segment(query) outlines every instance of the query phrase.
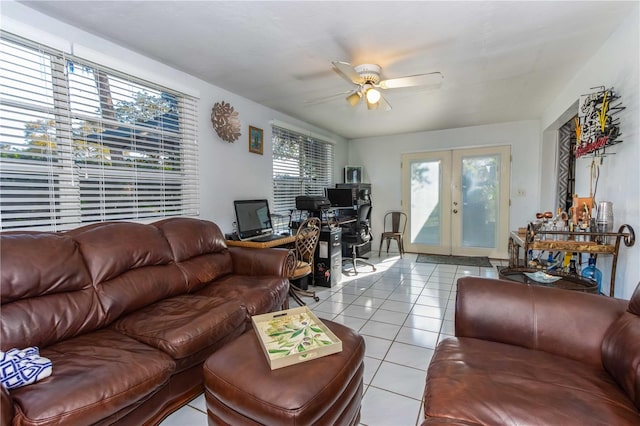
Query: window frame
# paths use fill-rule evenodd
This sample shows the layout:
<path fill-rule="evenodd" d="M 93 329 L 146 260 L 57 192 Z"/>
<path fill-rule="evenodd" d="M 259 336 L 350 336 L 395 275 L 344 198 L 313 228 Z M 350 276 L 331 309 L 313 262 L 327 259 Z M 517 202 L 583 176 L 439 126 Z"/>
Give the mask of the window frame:
<path fill-rule="evenodd" d="M 0 65 L 0 71 L 4 81 L 0 88 L 0 109 L 7 118 L 0 121 L 0 230 L 26 229 L 52 231 L 68 229 L 81 225 L 109 220 L 143 221 L 154 218 L 199 215 L 199 179 L 197 129 L 198 123 L 198 99 L 194 97 L 60 51 L 6 32 L 0 31 L 1 54 L 7 58 L 15 59 L 15 63 Z M 81 67 L 93 74 L 98 103 L 102 92 L 96 74 L 131 87 L 130 92 L 120 91 L 119 99 L 131 99 L 129 110 L 140 113 L 128 122 L 122 117 L 104 117 L 104 110 L 98 109 L 93 118 L 79 107 L 74 108 L 73 99 L 89 102 L 90 91 L 84 92 L 71 79 L 74 67 Z M 131 183 L 129 190 L 131 195 L 121 194 L 111 199 L 106 196 L 112 188 L 103 183 L 87 191 L 82 189 L 83 181 L 106 181 L 119 179 Z M 116 129 L 111 136 L 122 148 L 122 162 L 111 161 L 105 129 Z M 28 181 L 43 182 L 49 177 L 48 190 L 34 191 L 30 199 Z M 77 123 L 83 128 L 94 122 L 101 126 L 93 134 L 73 132 Z M 30 92 L 42 91 L 51 104 L 29 101 Z M 98 208 L 87 213 L 87 197 L 98 194 Z M 35 135 L 28 133 L 28 123 L 41 123 L 44 130 Z M 93 160 L 81 156 L 84 149 L 94 151 Z M 22 79 L 39 72 L 41 76 L 28 83 Z M 134 100 L 141 93 L 147 94 L 147 102 Z M 119 204 L 123 207 L 119 213 L 113 211 Z M 18 136 L 23 125 L 24 137 Z M 158 105 L 169 105 L 164 109 L 158 109 Z M 33 60 L 22 59 L 21 54 Z"/>
<path fill-rule="evenodd" d="M 295 197 L 300 195 L 315 196 L 324 196 L 324 189 L 333 186 L 334 152 L 334 144 L 321 139 L 310 134 L 305 134 L 281 125 L 272 124 L 273 166 L 273 202 L 272 212 L 277 216 L 289 216 L 295 209 Z M 289 144 L 288 150 L 280 146 L 285 143 Z"/>

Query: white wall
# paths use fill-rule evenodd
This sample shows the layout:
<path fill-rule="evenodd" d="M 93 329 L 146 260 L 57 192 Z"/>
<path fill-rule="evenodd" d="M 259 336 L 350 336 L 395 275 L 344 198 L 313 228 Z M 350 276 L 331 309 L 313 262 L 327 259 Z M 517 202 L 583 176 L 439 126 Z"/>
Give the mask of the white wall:
<path fill-rule="evenodd" d="M 234 218 L 233 199 L 267 198 L 272 202 L 272 166 L 271 121 L 277 120 L 320 135 L 328 140 L 335 141 L 335 155 L 334 182 L 342 182 L 342 169 L 346 163 L 347 153 L 346 141 L 342 138 L 212 85 L 187 74 L 42 14 L 18 3 L 2 1 L 2 28 L 26 38 L 67 51 L 93 61 L 177 90 L 200 97 L 198 130 L 200 179 L 200 217 L 217 222 L 223 231 L 230 232 Z M 213 129 L 210 120 L 211 110 L 215 102 L 224 101 L 229 102 L 239 113 L 242 135 L 235 143 L 228 143 L 220 139 Z M 253 154 L 248 151 L 248 125 L 264 129 L 264 155 Z"/>
<path fill-rule="evenodd" d="M 600 167 L 600 176 L 595 201 L 613 201 L 615 228 L 622 224 L 629 224 L 640 234 L 640 38 L 640 5 L 635 12 L 626 18 L 604 44 L 561 91 L 545 112 L 542 119 L 542 126 L 545 130 L 545 137 L 563 123 L 559 119 L 570 108 L 574 114 L 578 112 L 574 105 L 581 94 L 591 93 L 590 88 L 598 86 L 613 87 L 620 96 L 626 109 L 619 114 L 623 142 L 615 146 L 610 150 L 616 154 L 607 156 Z M 620 246 L 616 277 L 615 296 L 628 299 L 640 280 L 640 243 L 636 242 L 633 247 Z M 592 159 L 578 159 L 576 166 L 576 192 L 582 196 L 589 196 L 589 167 Z M 603 273 L 603 289 L 608 291 L 612 256 L 599 256 L 597 266 Z M 547 149 L 555 149 L 554 145 L 546 146 L 544 156 L 551 156 Z M 546 164 L 542 174 L 550 173 L 551 164 Z"/>
<path fill-rule="evenodd" d="M 510 145 L 512 157 L 511 174 L 511 186 L 510 229 L 516 229 L 532 220 L 532 215 L 539 210 L 540 152 L 541 136 L 540 125 L 537 120 L 531 120 L 445 130 L 413 133 L 381 137 L 357 139 L 349 142 L 349 162 L 353 165 L 364 165 L 364 182 L 372 183 L 372 199 L 373 203 L 372 226 L 376 243 L 382 228 L 383 215 L 386 211 L 401 209 L 401 154 L 408 153 L 477 147 Z M 525 196 L 516 196 L 519 191 L 524 191 Z"/>

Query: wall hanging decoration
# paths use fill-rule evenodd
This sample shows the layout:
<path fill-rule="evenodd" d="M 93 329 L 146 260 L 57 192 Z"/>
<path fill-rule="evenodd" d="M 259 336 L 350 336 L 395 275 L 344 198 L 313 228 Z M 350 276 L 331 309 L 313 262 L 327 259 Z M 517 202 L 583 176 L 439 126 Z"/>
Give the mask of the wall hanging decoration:
<path fill-rule="evenodd" d="M 249 125 L 249 152 L 255 153 L 263 155 L 263 147 L 264 143 L 263 138 L 263 130 Z"/>
<path fill-rule="evenodd" d="M 578 111 L 578 116 L 576 120 L 576 141 L 575 154 L 576 158 L 589 154 L 601 157 L 606 156 L 606 148 L 621 142 L 620 137 L 620 119 L 614 116 L 624 109 L 621 102 L 617 102 L 620 98 L 612 88 L 607 89 L 603 86 L 591 88 L 598 90 L 590 94 L 582 95 L 579 100 Z"/>
<path fill-rule="evenodd" d="M 211 119 L 214 128 L 217 134 L 221 139 L 230 143 L 235 142 L 241 135 L 240 129 L 239 114 L 229 103 L 223 102 L 216 102 L 212 108 Z"/>
<path fill-rule="evenodd" d="M 363 170 L 361 166 L 346 166 L 344 170 L 344 183 L 362 183 L 363 174 Z"/>

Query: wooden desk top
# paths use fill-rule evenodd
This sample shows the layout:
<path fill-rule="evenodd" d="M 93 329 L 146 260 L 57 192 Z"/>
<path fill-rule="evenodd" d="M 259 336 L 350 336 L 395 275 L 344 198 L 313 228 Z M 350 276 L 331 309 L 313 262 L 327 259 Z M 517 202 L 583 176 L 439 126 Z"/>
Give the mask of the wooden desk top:
<path fill-rule="evenodd" d="M 265 242 L 249 241 L 230 240 L 226 240 L 227 246 L 232 247 L 237 247 L 256 248 L 260 249 L 277 247 L 289 244 L 295 242 L 295 235 L 290 235 L 288 236 L 282 236 L 282 238 L 277 239 Z"/>
<path fill-rule="evenodd" d="M 344 216 L 340 217 L 334 217 L 334 218 L 338 225 L 346 224 L 356 222 L 357 220 L 357 216 Z"/>

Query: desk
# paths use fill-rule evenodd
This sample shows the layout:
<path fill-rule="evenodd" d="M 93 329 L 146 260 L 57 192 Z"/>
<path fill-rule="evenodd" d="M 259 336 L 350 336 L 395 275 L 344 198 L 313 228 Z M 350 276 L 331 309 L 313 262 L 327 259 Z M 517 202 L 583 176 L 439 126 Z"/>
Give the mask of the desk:
<path fill-rule="evenodd" d="M 238 247 L 255 248 L 260 249 L 278 247 L 287 245 L 295 242 L 296 236 L 294 235 L 290 235 L 288 236 L 282 236 L 282 238 L 276 239 L 270 241 L 264 242 L 260 242 L 248 240 L 249 241 L 231 240 L 226 240 L 227 246 L 232 247 Z"/>

